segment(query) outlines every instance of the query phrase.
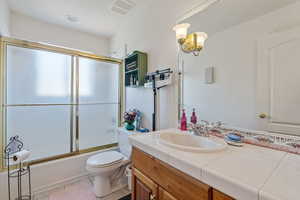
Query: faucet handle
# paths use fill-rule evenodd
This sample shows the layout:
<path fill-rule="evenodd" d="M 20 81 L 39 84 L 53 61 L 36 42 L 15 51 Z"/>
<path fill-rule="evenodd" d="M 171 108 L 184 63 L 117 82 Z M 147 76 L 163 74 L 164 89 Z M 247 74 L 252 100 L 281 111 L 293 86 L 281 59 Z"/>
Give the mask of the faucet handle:
<path fill-rule="evenodd" d="M 207 125 L 211 124 L 209 122 L 205 120 L 202 120 L 200 121 L 206 125 Z"/>
<path fill-rule="evenodd" d="M 196 135 L 202 135 L 202 134 L 204 130 L 204 126 L 201 124 L 197 124 L 189 123 L 188 126 L 189 127 L 189 131 Z"/>
<path fill-rule="evenodd" d="M 222 127 L 225 123 L 222 122 L 222 121 L 218 121 L 214 123 L 213 122 L 211 129 L 209 130 L 213 131 L 222 132 Z"/>
<path fill-rule="evenodd" d="M 224 125 L 227 124 L 221 121 L 217 121 L 216 123 L 216 127 L 219 128 L 220 128 Z"/>
<path fill-rule="evenodd" d="M 200 124 L 189 123 L 188 127 L 189 127 L 193 130 L 202 128 L 202 125 Z"/>

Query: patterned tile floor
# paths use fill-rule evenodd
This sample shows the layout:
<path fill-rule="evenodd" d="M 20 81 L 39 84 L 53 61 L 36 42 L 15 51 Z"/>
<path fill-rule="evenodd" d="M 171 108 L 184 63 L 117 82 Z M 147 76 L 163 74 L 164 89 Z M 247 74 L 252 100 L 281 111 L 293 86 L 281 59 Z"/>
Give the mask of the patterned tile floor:
<path fill-rule="evenodd" d="M 120 190 L 106 197 L 102 198 L 96 198 L 92 190 L 92 186 L 91 182 L 87 179 L 86 180 L 82 180 L 71 184 L 64 187 L 53 190 L 46 194 L 40 195 L 39 196 L 34 198 L 34 200 L 117 200 L 122 197 L 125 196 L 130 193 L 128 189 L 126 188 Z"/>

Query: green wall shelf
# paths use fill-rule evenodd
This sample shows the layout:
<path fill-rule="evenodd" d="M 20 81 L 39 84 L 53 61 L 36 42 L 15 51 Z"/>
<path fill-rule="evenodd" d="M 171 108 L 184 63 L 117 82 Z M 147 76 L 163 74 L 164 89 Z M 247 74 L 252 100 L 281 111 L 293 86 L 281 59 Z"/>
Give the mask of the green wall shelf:
<path fill-rule="evenodd" d="M 126 58 L 125 59 L 125 86 L 128 87 L 143 87 L 145 82 L 145 77 L 147 73 L 147 67 L 148 69 L 147 63 L 148 65 L 147 58 L 147 54 L 143 52 L 137 51 L 135 51 Z"/>

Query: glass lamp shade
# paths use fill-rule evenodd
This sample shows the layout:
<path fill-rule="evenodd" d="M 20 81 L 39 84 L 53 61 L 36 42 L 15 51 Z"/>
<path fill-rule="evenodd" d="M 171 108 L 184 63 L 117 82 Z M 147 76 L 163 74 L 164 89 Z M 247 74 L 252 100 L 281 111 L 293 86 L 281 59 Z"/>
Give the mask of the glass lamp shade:
<path fill-rule="evenodd" d="M 184 24 L 179 24 L 173 27 L 173 29 L 176 33 L 176 36 L 177 40 L 184 39 L 185 39 L 187 35 L 187 31 L 190 26 L 190 24 L 186 23 L 182 23 Z"/>
<path fill-rule="evenodd" d="M 202 32 L 198 32 L 194 33 L 196 34 L 197 45 L 198 49 L 200 47 L 202 48 L 203 47 L 205 42 L 208 37 L 208 35 L 206 33 Z"/>

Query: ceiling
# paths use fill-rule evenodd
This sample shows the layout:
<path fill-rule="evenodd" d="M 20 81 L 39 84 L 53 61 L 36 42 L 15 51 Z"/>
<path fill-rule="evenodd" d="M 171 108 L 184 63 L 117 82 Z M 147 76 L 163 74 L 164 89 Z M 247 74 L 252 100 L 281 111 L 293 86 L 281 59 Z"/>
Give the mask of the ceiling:
<path fill-rule="evenodd" d="M 122 15 L 118 13 L 113 12 L 111 8 L 113 4 L 117 0 L 47 0 L 8 0 L 9 4 L 11 10 L 46 22 L 61 25 L 67 27 L 74 28 L 86 32 L 109 37 L 113 35 L 119 26 L 133 10 L 138 8 L 149 0 L 128 0 L 136 5 L 125 15 Z M 69 17 L 71 20 L 66 19 Z M 74 22 L 70 22 L 73 20 Z"/>
<path fill-rule="evenodd" d="M 217 1 L 218 0 L 129 0 L 47 0 L 8 0 L 9 4 L 11 10 L 34 18 L 46 22 L 56 24 L 101 36 L 111 37 L 118 31 L 118 27 L 127 20 L 130 20 L 131 15 L 136 11 L 142 11 L 149 12 L 148 5 L 161 6 L 167 6 L 169 16 L 173 11 L 179 15 L 190 16 L 185 11 L 190 11 L 193 15 L 183 21 L 193 24 L 192 28 L 196 30 L 202 30 L 210 34 L 223 30 L 229 27 L 279 8 L 300 0 L 220 0 L 210 6 L 195 14 L 193 9 L 206 3 Z M 111 8 L 116 1 L 127 1 L 132 2 L 136 5 L 129 10 L 127 14 L 123 15 L 113 12 Z M 161 1 L 165 1 L 164 5 Z"/>
<path fill-rule="evenodd" d="M 215 33 L 226 29 L 230 27 L 263 15 L 267 13 L 285 6 L 289 4 L 296 2 L 300 0 L 219 0 L 218 2 L 213 4 L 206 9 L 197 13 L 194 15 L 180 22 L 186 22 L 192 24 L 190 31 L 204 31 L 211 35 Z"/>

